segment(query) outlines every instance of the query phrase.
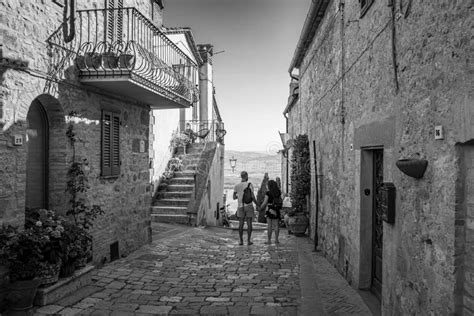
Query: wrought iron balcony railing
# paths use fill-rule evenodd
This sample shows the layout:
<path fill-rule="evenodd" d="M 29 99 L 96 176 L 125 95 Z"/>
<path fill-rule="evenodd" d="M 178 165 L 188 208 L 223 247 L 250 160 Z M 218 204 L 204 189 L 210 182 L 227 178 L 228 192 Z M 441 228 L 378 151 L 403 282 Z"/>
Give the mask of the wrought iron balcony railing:
<path fill-rule="evenodd" d="M 76 31 L 75 38 L 69 44 L 64 41 L 61 27 L 51 35 L 48 41 L 51 45 L 66 51 L 68 57 L 72 59 L 79 71 L 79 77 L 82 83 L 93 85 L 111 92 L 128 96 L 151 105 L 154 108 L 166 108 L 187 107 L 198 100 L 198 64 L 179 48 L 150 21 L 135 8 L 113 8 L 104 9 L 78 10 L 75 19 Z"/>
<path fill-rule="evenodd" d="M 183 121 L 180 121 L 180 131 L 183 132 L 191 138 L 192 142 L 202 142 L 200 143 L 214 142 L 216 141 L 222 144 L 224 143 L 224 138 L 226 131 L 224 128 L 224 124 L 222 121 L 214 120 L 205 121 L 195 120 L 187 120 Z"/>

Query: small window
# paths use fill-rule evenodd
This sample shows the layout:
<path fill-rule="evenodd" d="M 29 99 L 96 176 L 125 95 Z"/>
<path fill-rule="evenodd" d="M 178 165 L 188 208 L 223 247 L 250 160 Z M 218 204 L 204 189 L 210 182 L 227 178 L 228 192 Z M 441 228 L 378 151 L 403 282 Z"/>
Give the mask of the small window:
<path fill-rule="evenodd" d="M 360 6 L 360 17 L 364 17 L 363 16 L 372 4 L 374 0 L 359 0 Z"/>
<path fill-rule="evenodd" d="M 101 173 L 102 176 L 116 176 L 120 175 L 120 118 L 118 113 L 103 111 L 102 114 L 102 128 Z"/>

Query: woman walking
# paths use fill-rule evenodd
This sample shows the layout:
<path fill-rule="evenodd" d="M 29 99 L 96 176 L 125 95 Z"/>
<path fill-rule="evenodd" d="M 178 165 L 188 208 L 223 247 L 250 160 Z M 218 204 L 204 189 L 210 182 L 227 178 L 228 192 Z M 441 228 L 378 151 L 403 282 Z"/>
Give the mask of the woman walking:
<path fill-rule="evenodd" d="M 273 230 L 275 231 L 275 244 L 279 244 L 279 224 L 281 216 L 280 211 L 282 207 L 281 191 L 278 187 L 277 182 L 273 180 L 269 180 L 268 185 L 269 191 L 266 192 L 264 200 L 260 208 L 260 211 L 264 210 L 268 205 L 268 210 L 266 211 L 268 240 L 265 244 L 271 244 L 271 241 Z"/>

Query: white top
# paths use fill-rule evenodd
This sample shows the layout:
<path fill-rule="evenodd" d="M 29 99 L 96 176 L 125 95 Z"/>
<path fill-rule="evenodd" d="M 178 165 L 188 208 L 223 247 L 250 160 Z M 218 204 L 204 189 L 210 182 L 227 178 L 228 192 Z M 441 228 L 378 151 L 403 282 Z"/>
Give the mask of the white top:
<path fill-rule="evenodd" d="M 243 192 L 246 187 L 247 189 L 247 187 L 249 183 L 248 181 L 244 181 L 246 182 L 241 182 L 235 185 L 234 190 L 235 193 L 237 193 L 238 201 L 238 207 L 242 207 L 243 205 L 242 198 L 243 200 Z M 253 186 L 250 182 L 250 188 L 253 194 L 254 190 Z M 252 203 L 252 202 L 250 203 L 244 205 L 251 205 Z"/>

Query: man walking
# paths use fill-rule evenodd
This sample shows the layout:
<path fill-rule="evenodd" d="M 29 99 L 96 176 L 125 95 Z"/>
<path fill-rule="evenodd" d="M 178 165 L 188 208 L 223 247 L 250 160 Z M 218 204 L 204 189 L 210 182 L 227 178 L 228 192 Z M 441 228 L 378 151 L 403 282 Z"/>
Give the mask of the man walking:
<path fill-rule="evenodd" d="M 243 230 L 244 222 L 246 219 L 247 225 L 248 246 L 254 244 L 251 240 L 252 228 L 252 220 L 254 216 L 254 209 L 253 202 L 258 206 L 254 193 L 253 185 L 248 182 L 248 175 L 246 171 L 241 171 L 241 182 L 235 185 L 233 195 L 233 200 L 238 199 L 238 203 L 237 216 L 239 220 L 239 234 L 240 240 L 239 245 L 243 245 Z"/>

